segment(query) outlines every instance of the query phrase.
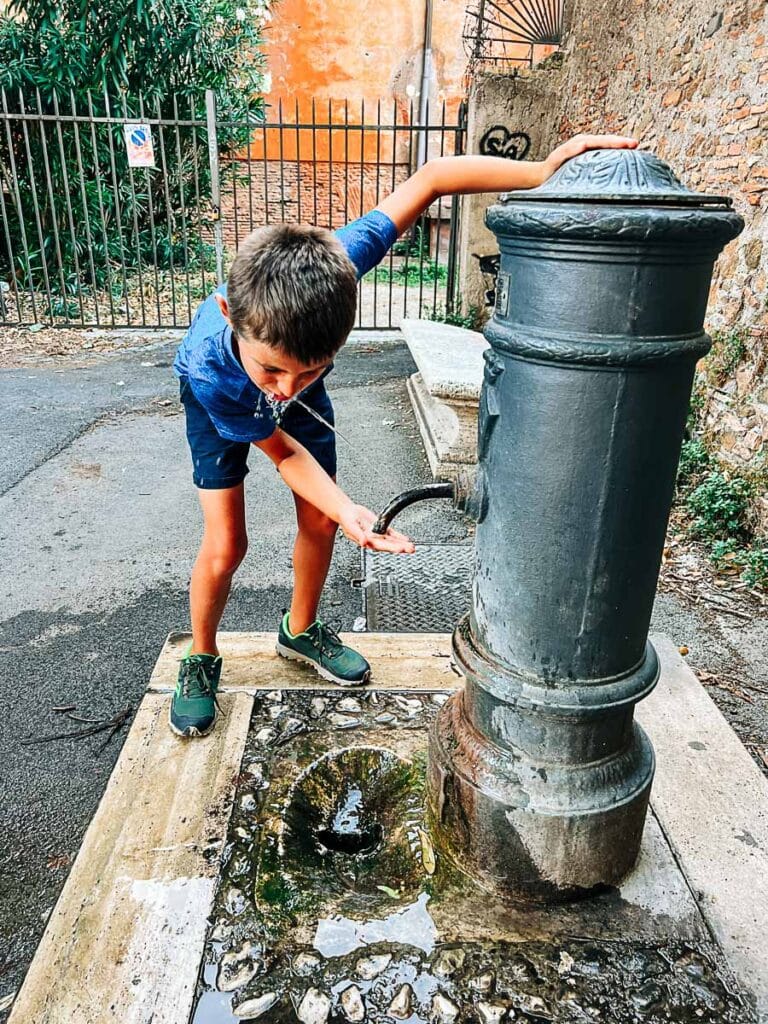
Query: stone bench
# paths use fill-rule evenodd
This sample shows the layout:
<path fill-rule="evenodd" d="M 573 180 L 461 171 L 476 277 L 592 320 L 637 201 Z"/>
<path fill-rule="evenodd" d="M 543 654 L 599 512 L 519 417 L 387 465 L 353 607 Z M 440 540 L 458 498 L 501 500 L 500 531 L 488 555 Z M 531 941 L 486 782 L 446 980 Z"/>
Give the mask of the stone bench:
<path fill-rule="evenodd" d="M 437 479 L 450 479 L 463 468 L 477 462 L 477 418 L 484 366 L 483 353 L 489 345 L 481 333 L 428 320 L 406 319 L 399 325 L 419 372 L 409 378 L 407 386 L 433 475 Z"/>

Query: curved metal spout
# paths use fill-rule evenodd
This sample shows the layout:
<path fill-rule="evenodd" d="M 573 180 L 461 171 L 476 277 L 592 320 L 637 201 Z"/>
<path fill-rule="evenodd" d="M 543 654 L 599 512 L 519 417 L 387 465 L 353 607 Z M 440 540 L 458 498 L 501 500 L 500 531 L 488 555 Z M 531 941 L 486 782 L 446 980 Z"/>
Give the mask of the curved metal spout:
<path fill-rule="evenodd" d="M 392 500 L 379 515 L 371 531 L 377 534 L 384 534 L 397 514 L 410 505 L 420 500 L 440 498 L 450 498 L 455 500 L 456 488 L 454 482 L 439 482 L 429 484 L 403 492 Z"/>

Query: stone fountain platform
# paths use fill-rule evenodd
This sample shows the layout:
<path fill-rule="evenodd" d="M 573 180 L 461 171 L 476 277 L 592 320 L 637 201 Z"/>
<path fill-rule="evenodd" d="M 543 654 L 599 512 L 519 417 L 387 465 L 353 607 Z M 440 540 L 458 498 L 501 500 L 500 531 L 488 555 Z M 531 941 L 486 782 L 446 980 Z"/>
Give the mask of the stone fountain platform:
<path fill-rule="evenodd" d="M 743 1023 L 768 1020 L 768 953 L 763 935 L 768 913 L 768 785 L 673 645 L 663 637 L 654 638 L 662 661 L 662 681 L 637 712 L 656 749 L 658 766 L 640 860 L 621 888 L 569 906 L 530 910 L 501 905 L 435 856 L 420 813 L 426 731 L 440 704 L 462 683 L 450 663 L 450 637 L 443 634 L 358 634 L 353 640 L 373 664 L 373 683 L 362 692 L 332 688 L 308 669 L 273 655 L 273 634 L 223 634 L 222 718 L 211 736 L 192 742 L 178 741 L 167 728 L 168 701 L 186 634 L 171 634 L 163 649 L 128 738 L 13 1009 L 9 1024 L 93 1024 L 112 1018 L 127 1024 L 221 1024 L 243 1020 L 321 1024 L 326 1021 L 479 1021 L 655 1021 L 674 1008 L 675 1020 Z M 379 811 L 356 852 L 338 846 L 314 809 L 338 806 L 338 787 L 346 787 L 346 821 L 356 820 L 356 793 Z"/>

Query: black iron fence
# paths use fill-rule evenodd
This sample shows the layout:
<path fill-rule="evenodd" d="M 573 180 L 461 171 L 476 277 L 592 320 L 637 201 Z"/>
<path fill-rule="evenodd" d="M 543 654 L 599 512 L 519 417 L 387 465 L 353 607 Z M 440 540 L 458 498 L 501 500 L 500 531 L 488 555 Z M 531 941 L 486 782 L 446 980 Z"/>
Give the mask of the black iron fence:
<path fill-rule="evenodd" d="M 212 92 L 195 100 L 146 107 L 141 97 L 123 100 L 118 110 L 105 96 L 89 96 L 84 108 L 72 96 L 51 99 L 0 93 L 0 323 L 7 325 L 134 327 L 183 327 L 189 323 L 197 303 L 223 279 L 241 238 L 255 227 L 278 221 L 305 221 L 334 229 L 372 208 L 427 157 L 462 153 L 465 136 L 463 108 L 443 104 L 420 122 L 412 104 L 351 104 L 346 101 L 272 106 L 263 121 L 235 122 L 219 119 Z M 435 316 L 454 307 L 457 277 L 458 203 L 447 199 L 435 203 L 381 265 L 360 282 L 358 327 L 394 328 L 404 316 Z"/>

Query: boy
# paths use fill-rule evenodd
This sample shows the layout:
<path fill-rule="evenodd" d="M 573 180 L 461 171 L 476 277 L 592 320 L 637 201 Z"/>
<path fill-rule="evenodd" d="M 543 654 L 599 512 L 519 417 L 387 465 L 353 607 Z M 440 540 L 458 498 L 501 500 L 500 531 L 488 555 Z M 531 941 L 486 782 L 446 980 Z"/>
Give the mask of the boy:
<path fill-rule="evenodd" d="M 528 188 L 541 184 L 565 161 L 591 148 L 633 148 L 635 140 L 617 136 L 577 136 L 554 150 L 544 162 L 519 162 L 484 156 L 443 157 L 426 163 L 367 215 L 336 232 L 284 224 L 258 229 L 246 238 L 233 263 L 226 288 L 221 287 L 201 305 L 173 363 L 186 413 L 186 428 L 204 522 L 204 534 L 189 585 L 193 642 L 182 660 L 169 714 L 170 728 L 181 737 L 203 736 L 214 728 L 221 663 L 215 637 L 234 573 L 245 555 L 247 542 L 243 483 L 251 444 L 263 451 L 294 493 L 298 531 L 293 553 L 294 587 L 290 608 L 279 625 L 277 650 L 280 655 L 310 663 L 323 677 L 343 686 L 365 684 L 371 671 L 367 662 L 316 616 L 319 600 L 330 564 L 337 527 L 360 546 L 395 553 L 413 552 L 413 542 L 393 529 L 382 536 L 372 533 L 375 513 L 354 503 L 335 483 L 335 435 L 322 420 L 333 423 L 333 410 L 322 382 L 355 322 L 356 280 L 381 261 L 395 240 L 441 195 Z"/>

